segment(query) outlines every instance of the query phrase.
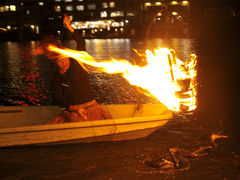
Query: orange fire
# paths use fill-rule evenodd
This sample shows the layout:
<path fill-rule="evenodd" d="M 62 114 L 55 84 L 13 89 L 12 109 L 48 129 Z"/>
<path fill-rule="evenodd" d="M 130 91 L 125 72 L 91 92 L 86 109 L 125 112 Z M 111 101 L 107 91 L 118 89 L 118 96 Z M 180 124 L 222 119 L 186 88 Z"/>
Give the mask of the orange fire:
<path fill-rule="evenodd" d="M 119 73 L 132 85 L 140 87 L 146 90 L 151 95 L 158 99 L 162 103 L 164 104 L 170 109 L 177 112 L 184 110 L 189 111 L 196 109 L 197 100 L 196 99 L 197 90 L 196 79 L 196 59 L 197 59 L 196 55 L 192 54 L 190 60 L 184 62 L 177 58 L 175 52 L 166 48 L 158 48 L 153 51 L 147 50 L 144 55 L 146 58 L 146 65 L 142 67 L 132 64 L 126 60 L 117 60 L 113 58 L 109 60 L 104 60 L 99 62 L 93 57 L 84 51 L 78 51 L 64 48 L 62 49 L 52 45 L 49 45 L 48 48 L 49 51 L 57 53 L 61 56 L 71 57 L 77 60 L 80 64 L 84 63 L 91 66 L 95 67 L 102 71 L 110 74 Z"/>

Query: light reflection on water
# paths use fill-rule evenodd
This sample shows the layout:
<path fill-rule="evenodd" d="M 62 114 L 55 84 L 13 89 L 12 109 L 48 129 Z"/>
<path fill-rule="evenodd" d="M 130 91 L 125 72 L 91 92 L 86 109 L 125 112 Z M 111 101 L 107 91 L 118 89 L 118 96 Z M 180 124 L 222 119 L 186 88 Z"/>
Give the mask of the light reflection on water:
<path fill-rule="evenodd" d="M 98 39 L 94 40 L 86 40 L 86 48 L 87 52 L 95 57 L 95 58 L 100 59 L 110 59 L 111 57 L 119 59 L 125 59 L 130 60 L 131 48 L 131 41 L 128 39 L 105 39 L 107 40 L 101 39 Z"/>
<path fill-rule="evenodd" d="M 35 41 L 21 43 L 17 42 L 8 42 L 0 43 L 0 105 L 50 105 L 51 101 L 48 90 L 52 67 L 50 61 L 44 56 L 32 56 L 30 52 L 37 46 L 39 45 L 39 42 Z M 110 75 L 103 73 L 89 73 L 90 78 L 96 100 L 100 103 L 106 104 L 123 103 L 136 103 L 137 99 L 139 99 L 143 102 L 148 102 L 153 103 L 157 101 L 138 93 L 135 87 L 130 86 L 127 81 L 122 78 L 118 75 Z M 90 39 L 86 41 L 86 51 L 95 58 L 100 60 L 113 58 L 120 59 L 125 59 L 131 62 L 137 57 L 133 49 L 136 49 L 140 51 L 145 49 L 142 42 L 126 39 Z M 170 39 L 166 40 L 162 39 L 152 39 L 147 41 L 146 45 L 146 49 L 153 49 L 159 47 L 165 47 L 173 49 L 176 51 L 178 57 L 183 60 L 189 58 L 191 53 L 195 53 L 196 49 L 195 41 L 191 39 Z M 74 48 L 76 44 L 72 41 L 64 42 L 68 48 Z"/>

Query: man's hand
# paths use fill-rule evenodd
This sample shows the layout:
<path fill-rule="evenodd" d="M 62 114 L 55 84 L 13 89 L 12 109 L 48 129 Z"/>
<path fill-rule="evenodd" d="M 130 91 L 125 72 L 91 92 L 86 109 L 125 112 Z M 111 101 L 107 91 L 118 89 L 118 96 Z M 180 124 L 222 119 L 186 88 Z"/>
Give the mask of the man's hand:
<path fill-rule="evenodd" d="M 64 15 L 63 24 L 65 25 L 68 30 L 72 33 L 74 32 L 74 29 L 71 25 L 71 21 L 70 17 L 65 14 Z"/>
<path fill-rule="evenodd" d="M 69 26 L 71 26 L 71 22 L 70 17 L 65 14 L 64 15 L 63 23 L 68 27 Z"/>

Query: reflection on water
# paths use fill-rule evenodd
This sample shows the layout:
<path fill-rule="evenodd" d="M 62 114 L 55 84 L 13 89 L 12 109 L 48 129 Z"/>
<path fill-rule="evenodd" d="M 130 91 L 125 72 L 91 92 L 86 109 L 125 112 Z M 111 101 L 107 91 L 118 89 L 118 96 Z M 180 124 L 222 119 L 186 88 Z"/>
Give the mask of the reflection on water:
<path fill-rule="evenodd" d="M 189 59 L 190 54 L 192 53 L 196 54 L 196 41 L 192 39 L 179 39 L 175 38 L 168 40 L 161 39 L 157 38 L 159 39 L 153 39 L 147 42 L 147 48 L 152 50 L 153 49 L 157 47 L 169 48 L 175 50 L 179 59 L 184 60 Z"/>
<path fill-rule="evenodd" d="M 0 92 L 0 105 L 51 105 L 51 99 L 48 91 L 49 85 L 49 81 L 51 77 L 51 70 L 52 66 L 51 61 L 44 56 L 32 56 L 30 52 L 37 46 L 39 45 L 39 42 L 35 41 L 21 43 L 9 42 L 0 43 Z M 127 81 L 122 78 L 118 75 L 110 75 L 103 73 L 91 73 L 89 74 L 95 97 L 97 101 L 104 104 L 125 103 L 135 103 L 139 100 L 146 102 L 154 103 L 156 100 L 138 93 L 135 87 L 129 85 Z M 142 42 L 135 41 L 128 39 L 93 39 L 89 40 L 86 40 L 86 51 L 91 55 L 100 60 L 113 58 L 120 59 L 125 59 L 131 62 L 135 62 L 136 55 L 133 49 L 136 49 L 140 51 L 145 50 Z M 170 39 L 166 40 L 162 39 L 152 39 L 146 42 L 146 49 L 151 49 L 159 47 L 165 47 L 174 49 L 180 59 L 184 60 L 189 58 L 191 53 L 195 53 L 196 49 L 194 40 L 188 39 Z M 70 48 L 74 48 L 75 44 L 72 40 L 68 42 L 65 42 L 66 46 Z"/>
<path fill-rule="evenodd" d="M 95 57 L 95 58 L 100 59 L 110 59 L 111 57 L 115 58 L 120 59 L 120 58 L 130 60 L 131 54 L 131 41 L 128 39 L 105 39 L 107 40 L 101 39 L 97 39 L 95 40 L 86 40 L 86 48 L 87 52 Z"/>
<path fill-rule="evenodd" d="M 43 104 L 46 102 L 48 94 L 47 80 L 48 74 L 48 69 L 46 65 L 47 60 L 42 57 L 31 56 L 29 52 L 37 46 L 37 43 L 32 41 L 32 42 L 24 44 L 19 43 L 15 43 L 9 42 L 1 44 L 1 72 L 1 82 L 0 86 L 1 92 L 1 105 L 26 105 L 30 104 L 32 105 L 39 104 Z"/>

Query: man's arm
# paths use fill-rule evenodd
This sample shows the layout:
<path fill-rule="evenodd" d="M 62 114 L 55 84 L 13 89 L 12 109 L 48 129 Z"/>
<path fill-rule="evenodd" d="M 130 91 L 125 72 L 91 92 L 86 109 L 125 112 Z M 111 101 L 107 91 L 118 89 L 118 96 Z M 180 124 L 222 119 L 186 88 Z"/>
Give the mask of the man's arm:
<path fill-rule="evenodd" d="M 83 37 L 82 36 L 79 31 L 75 30 L 71 25 L 71 22 L 70 17 L 65 14 L 64 15 L 63 24 L 64 24 L 66 28 L 70 31 L 74 40 L 76 41 L 77 45 L 76 50 L 80 51 L 84 51 L 86 50 L 85 45 L 85 41 Z"/>
<path fill-rule="evenodd" d="M 63 23 L 67 29 L 71 32 L 73 38 L 77 44 L 76 50 L 81 51 L 86 51 L 85 42 L 84 38 L 81 36 L 80 32 L 76 30 L 71 26 L 71 22 L 70 17 L 65 14 L 64 15 Z M 78 63 L 84 68 L 84 70 L 88 72 L 89 71 L 87 67 L 82 63 Z"/>

